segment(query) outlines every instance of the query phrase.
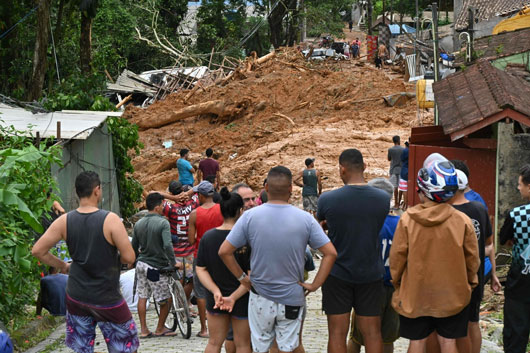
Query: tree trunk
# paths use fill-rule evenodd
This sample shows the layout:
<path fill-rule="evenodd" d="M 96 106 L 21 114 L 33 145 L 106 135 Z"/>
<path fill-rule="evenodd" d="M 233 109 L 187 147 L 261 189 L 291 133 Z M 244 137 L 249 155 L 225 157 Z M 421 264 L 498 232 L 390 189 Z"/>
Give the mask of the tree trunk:
<path fill-rule="evenodd" d="M 30 101 L 36 100 L 41 97 L 47 68 L 47 50 L 49 42 L 49 21 L 51 0 L 38 0 L 37 3 L 39 7 L 37 10 L 37 23 L 35 47 L 34 52 L 32 76 L 30 82 L 27 98 Z"/>
<path fill-rule="evenodd" d="M 57 15 L 54 37 L 56 45 L 57 46 L 61 39 L 62 33 L 62 21 L 64 13 L 64 10 L 65 0 L 60 0 Z"/>
<path fill-rule="evenodd" d="M 285 44 L 288 40 L 288 33 L 284 33 L 283 22 L 285 17 L 288 12 L 296 8 L 297 0 L 277 0 L 277 4 L 268 19 L 270 31 L 271 39 L 270 37 L 271 43 L 275 49 Z"/>
<path fill-rule="evenodd" d="M 93 20 L 85 11 L 81 11 L 81 21 L 80 44 L 80 64 L 81 70 L 85 75 L 89 75 L 91 72 L 91 29 Z"/>
<path fill-rule="evenodd" d="M 156 117 L 151 117 L 145 118 L 136 122 L 140 129 L 158 128 L 187 118 L 201 115 L 212 114 L 217 116 L 220 118 L 231 117 L 235 118 L 241 115 L 250 105 L 250 101 L 244 100 L 237 102 L 227 102 L 220 100 L 213 100 L 189 106 L 165 115 L 160 115 Z"/>

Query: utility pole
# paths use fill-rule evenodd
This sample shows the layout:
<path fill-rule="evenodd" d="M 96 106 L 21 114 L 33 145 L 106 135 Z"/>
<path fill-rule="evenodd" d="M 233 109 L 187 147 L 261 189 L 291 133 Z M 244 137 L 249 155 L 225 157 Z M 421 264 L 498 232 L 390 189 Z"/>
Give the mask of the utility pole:
<path fill-rule="evenodd" d="M 415 11 L 416 15 L 415 16 L 416 28 L 414 46 L 414 52 L 416 65 L 415 66 L 415 76 L 418 76 L 420 71 L 420 53 L 419 53 L 417 41 L 420 28 L 419 21 L 419 7 L 418 0 L 415 0 Z"/>
<path fill-rule="evenodd" d="M 468 24 L 469 42 L 470 50 L 469 48 L 470 54 L 470 58 L 471 62 L 473 60 L 474 52 L 474 20 L 475 8 L 473 7 L 469 7 L 468 10 Z"/>
<path fill-rule="evenodd" d="M 433 37 L 434 59 L 433 63 L 434 65 L 434 82 L 439 81 L 439 67 L 438 38 L 438 21 L 437 4 L 435 1 L 432 5 L 432 25 Z M 438 125 L 439 121 L 438 120 L 438 110 L 435 101 L 434 121 L 434 125 Z"/>

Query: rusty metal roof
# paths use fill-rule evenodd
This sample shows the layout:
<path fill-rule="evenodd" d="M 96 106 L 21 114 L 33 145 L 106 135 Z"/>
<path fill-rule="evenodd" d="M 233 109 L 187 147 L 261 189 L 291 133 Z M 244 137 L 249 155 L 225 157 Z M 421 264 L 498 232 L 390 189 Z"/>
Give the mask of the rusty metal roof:
<path fill-rule="evenodd" d="M 464 0 L 462 8 L 455 22 L 455 30 L 463 30 L 467 28 L 468 24 L 468 13 L 467 9 L 473 6 L 476 10 L 475 18 L 478 20 L 488 20 L 496 16 L 507 15 L 519 11 L 525 6 L 530 4 L 530 0 Z"/>
<path fill-rule="evenodd" d="M 439 119 L 445 134 L 451 135 L 451 139 L 455 140 L 464 136 L 457 133 L 465 129 L 469 133 L 470 127 L 509 108 L 524 115 L 529 119 L 524 123 L 530 122 L 530 84 L 520 78 L 511 75 L 494 67 L 486 60 L 481 60 L 476 64 L 471 66 L 465 70 L 432 84 L 439 113 Z"/>
<path fill-rule="evenodd" d="M 530 28 L 525 28 L 510 32 L 505 32 L 495 35 L 491 35 L 474 40 L 474 48 L 475 52 L 478 57 L 490 60 L 513 55 L 530 51 Z M 465 61 L 465 55 L 463 50 L 457 57 L 455 61 L 455 65 L 462 65 Z"/>

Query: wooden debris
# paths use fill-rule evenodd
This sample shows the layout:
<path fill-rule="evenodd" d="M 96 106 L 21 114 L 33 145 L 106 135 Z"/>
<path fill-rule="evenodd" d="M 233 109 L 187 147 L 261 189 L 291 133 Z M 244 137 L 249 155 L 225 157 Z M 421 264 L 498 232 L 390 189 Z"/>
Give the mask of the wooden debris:
<path fill-rule="evenodd" d="M 117 104 L 115 108 L 117 109 L 124 105 L 125 103 L 129 102 L 132 98 L 132 94 L 130 94 L 121 101 Z"/>
<path fill-rule="evenodd" d="M 239 102 L 230 103 L 220 100 L 213 100 L 189 106 L 173 112 L 172 114 L 140 120 L 137 124 L 141 129 L 156 128 L 164 126 L 187 118 L 201 115 L 212 114 L 220 118 L 229 117 L 236 117 L 246 110 L 250 104 L 246 99 Z"/>
<path fill-rule="evenodd" d="M 286 120 L 290 123 L 291 123 L 292 126 L 295 126 L 295 124 L 293 120 L 289 117 L 283 114 L 279 113 L 274 113 L 273 116 L 282 118 Z"/>

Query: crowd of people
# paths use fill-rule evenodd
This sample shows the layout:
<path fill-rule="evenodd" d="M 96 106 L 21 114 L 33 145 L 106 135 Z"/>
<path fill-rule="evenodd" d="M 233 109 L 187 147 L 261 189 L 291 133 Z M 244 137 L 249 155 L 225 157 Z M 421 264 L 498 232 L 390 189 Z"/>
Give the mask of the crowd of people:
<path fill-rule="evenodd" d="M 59 217 L 33 247 L 33 253 L 40 261 L 69 275 L 66 291 L 66 344 L 77 352 L 93 352 L 96 324 L 100 327 L 110 352 L 135 352 L 142 339 L 176 335 L 163 326 L 172 300 L 160 269 L 175 267 L 179 269 L 187 297 L 196 299 L 201 327 L 197 335 L 209 339 L 204 352 L 220 352 L 223 346 L 227 352 L 305 352 L 302 342 L 303 323 L 307 313 L 305 297 L 321 287 L 322 307 L 327 317 L 329 353 L 358 353 L 364 344 L 367 353 L 393 352 L 393 344 L 400 336 L 410 340 L 409 352 L 480 352 L 479 308 L 486 282 L 490 280 L 493 291 L 499 291 L 501 286 L 495 272 L 495 253 L 492 228 L 484 201 L 469 186 L 470 176 L 466 163 L 434 154 L 428 157 L 413 181 L 421 203 L 407 209 L 408 149 L 400 147 L 400 139 L 396 136 L 387 154 L 391 164 L 389 177 L 365 181 L 365 165 L 361 151 L 354 149 L 344 149 L 338 160 L 339 174 L 344 186 L 322 193 L 322 176 L 315 166 L 315 158 L 306 158 L 304 170 L 294 174 L 284 166 L 271 167 L 259 198 L 248 184 L 240 183 L 229 189 L 222 183 L 219 166 L 210 148 L 198 166 L 189 162 L 189 150 L 181 150 L 177 165 L 180 180 L 170 182 L 167 191 L 150 192 L 146 198 L 147 215 L 135 224 L 131 242 L 119 216 L 97 208 L 102 195 L 100 178 L 93 172 L 83 172 L 76 179 L 76 191 L 80 201 L 79 208 Z M 530 324 L 530 229 L 530 208 L 529 204 L 512 210 L 501 231 L 501 243 L 513 245 L 513 261 L 506 287 L 504 346 L 506 352 L 525 352 Z M 139 332 L 119 288 L 120 263 L 136 266 Z M 160 315 L 156 329 L 151 332 L 146 323 L 146 303 L 151 297 L 159 304 Z M 524 200 L 530 200 L 530 165 L 525 165 L 519 175 L 519 190 Z M 48 250 L 61 240 L 66 241 L 73 262 L 67 263 L 52 255 Z M 303 187 L 303 210 L 289 204 L 294 184 Z M 312 281 L 308 281 L 307 271 L 314 269 L 310 248 L 321 256 L 320 265 Z"/>

